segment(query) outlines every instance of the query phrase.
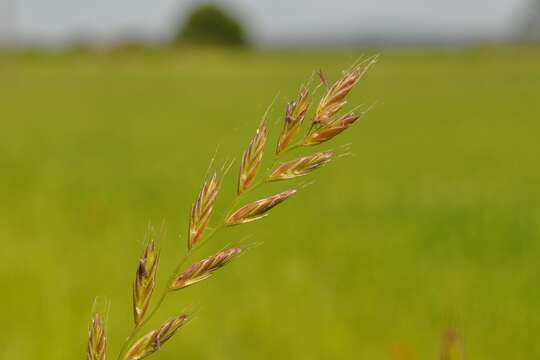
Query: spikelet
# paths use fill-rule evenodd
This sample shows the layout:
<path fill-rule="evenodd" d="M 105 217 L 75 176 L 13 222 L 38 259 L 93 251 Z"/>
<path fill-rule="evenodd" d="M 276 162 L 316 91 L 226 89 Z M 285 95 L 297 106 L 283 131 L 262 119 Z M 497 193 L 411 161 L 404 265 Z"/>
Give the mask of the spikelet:
<path fill-rule="evenodd" d="M 270 181 L 286 180 L 306 175 L 315 170 L 323 166 L 331 160 L 334 154 L 333 152 L 321 152 L 315 154 L 303 157 L 283 163 L 270 174 L 267 180 Z"/>
<path fill-rule="evenodd" d="M 329 123 L 334 115 L 347 103 L 345 98 L 362 76 L 372 64 L 376 62 L 376 57 L 373 57 L 364 62 L 357 65 L 348 71 L 328 89 L 321 99 L 317 107 L 313 121 L 315 125 L 325 124 Z"/>
<path fill-rule="evenodd" d="M 321 143 L 325 142 L 333 138 L 348 128 L 361 117 L 361 114 L 354 113 L 350 113 L 339 118 L 329 123 L 322 126 L 312 133 L 307 136 L 304 140 L 302 144 L 304 146 L 308 146 L 317 145 Z"/>
<path fill-rule="evenodd" d="M 238 185 L 238 194 L 242 193 L 253 184 L 260 166 L 262 160 L 264 147 L 267 140 L 267 121 L 265 117 L 259 126 L 254 136 L 245 152 L 243 153 L 242 160 L 240 167 L 240 171 Z"/>
<path fill-rule="evenodd" d="M 189 286 L 206 279 L 211 276 L 214 272 L 222 267 L 239 255 L 243 251 L 239 248 L 232 248 L 220 252 L 215 255 L 198 262 L 194 264 L 174 280 L 170 287 L 171 290 L 178 290 Z"/>
<path fill-rule="evenodd" d="M 89 330 L 87 352 L 87 360 L 106 360 L 106 339 L 104 326 L 103 321 L 97 312 L 96 312 L 94 316 L 90 325 Z"/>
<path fill-rule="evenodd" d="M 135 281 L 133 288 L 133 308 L 135 325 L 138 325 L 143 319 L 148 308 L 153 291 L 155 287 L 155 282 L 158 264 L 158 255 L 154 241 L 152 238 L 148 243 L 144 253 L 140 258 Z"/>
<path fill-rule="evenodd" d="M 189 224 L 188 245 L 188 249 L 191 249 L 200 239 L 208 225 L 219 190 L 219 180 L 217 174 L 215 173 L 209 180 L 205 181 L 202 188 L 197 197 L 196 201 L 192 206 Z"/>
<path fill-rule="evenodd" d="M 295 101 L 287 103 L 284 125 L 283 129 L 279 138 L 276 153 L 278 154 L 285 150 L 291 143 L 297 135 L 304 120 L 304 118 L 309 106 L 308 99 L 309 92 L 307 88 L 303 88 Z"/>
<path fill-rule="evenodd" d="M 445 333 L 443 337 L 440 356 L 440 360 L 464 360 L 464 356 L 462 344 L 458 333 L 451 329 Z"/>
<path fill-rule="evenodd" d="M 175 334 L 177 330 L 187 322 L 189 318 L 187 315 L 181 315 L 166 322 L 157 329 L 150 332 L 136 342 L 129 350 L 123 360 L 138 360 L 146 357 L 159 350 L 162 345 Z"/>
<path fill-rule="evenodd" d="M 288 198 L 298 191 L 294 189 L 291 189 L 264 199 L 259 200 L 248 204 L 242 207 L 229 216 L 226 221 L 226 225 L 234 225 L 246 223 L 260 219 L 266 216 L 268 211 Z"/>

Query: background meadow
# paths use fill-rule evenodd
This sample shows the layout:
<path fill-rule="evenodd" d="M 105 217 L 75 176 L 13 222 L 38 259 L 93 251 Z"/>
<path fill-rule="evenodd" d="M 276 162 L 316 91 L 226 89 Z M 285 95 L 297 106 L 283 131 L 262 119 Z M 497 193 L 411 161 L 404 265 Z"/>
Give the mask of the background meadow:
<path fill-rule="evenodd" d="M 468 359 L 540 359 L 539 331 L 540 185 L 540 49 L 531 47 L 483 48 L 460 50 L 237 51 L 187 48 L 171 50 L 5 54 L 0 56 L 0 320 L 0 359 L 75 359 L 84 357 L 87 327 L 95 294 L 109 297 L 111 304 L 108 322 L 109 356 L 113 358 L 131 323 L 131 287 L 148 224 L 165 224 L 167 232 L 160 244 L 162 260 L 158 276 L 163 281 L 185 250 L 189 210 L 215 152 L 218 164 L 240 156 L 273 98 L 270 154 L 281 126 L 285 102 L 295 96 L 298 87 L 321 67 L 332 80 L 364 54 L 382 53 L 380 59 L 351 94 L 350 104 L 376 105 L 365 118 L 323 148 L 336 149 L 349 142 L 353 156 L 344 157 L 317 172 L 316 181 L 259 222 L 228 230 L 212 240 L 208 253 L 232 243 L 263 243 L 211 279 L 170 297 L 153 325 L 180 311 L 195 310 L 197 317 L 166 345 L 156 359 L 436 359 L 442 331 L 452 325 L 463 337 Z M 238 160 L 224 183 L 216 214 L 221 214 L 235 189 Z M 264 187 L 249 196 L 255 199 L 288 187 L 282 183 Z"/>

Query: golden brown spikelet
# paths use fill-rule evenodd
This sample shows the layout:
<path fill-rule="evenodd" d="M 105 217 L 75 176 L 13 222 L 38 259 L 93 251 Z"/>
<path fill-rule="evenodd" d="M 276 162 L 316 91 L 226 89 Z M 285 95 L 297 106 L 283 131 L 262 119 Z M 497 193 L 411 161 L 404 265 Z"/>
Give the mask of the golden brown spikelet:
<path fill-rule="evenodd" d="M 321 99 L 316 109 L 313 123 L 316 125 L 329 123 L 334 115 L 341 110 L 341 109 L 347 102 L 345 99 L 346 97 L 362 76 L 372 64 L 376 62 L 376 57 L 373 57 L 355 66 L 344 74 L 341 78 L 332 85 L 328 89 Z"/>
<path fill-rule="evenodd" d="M 135 281 L 133 288 L 133 308 L 135 325 L 138 325 L 143 319 L 149 306 L 151 297 L 154 290 L 158 264 L 158 255 L 154 241 L 152 238 L 148 243 L 144 253 L 140 258 Z"/>
<path fill-rule="evenodd" d="M 90 325 L 89 330 L 87 352 L 87 360 L 106 360 L 106 338 L 104 326 L 103 321 L 98 312 L 96 312 L 93 317 Z"/>
<path fill-rule="evenodd" d="M 303 122 L 309 106 L 308 99 L 309 92 L 307 88 L 302 88 L 296 100 L 287 104 L 284 125 L 283 129 L 279 138 L 276 153 L 278 154 L 285 150 L 291 143 L 297 135 Z"/>
<path fill-rule="evenodd" d="M 248 204 L 242 207 L 229 216 L 226 221 L 226 225 L 234 225 L 246 223 L 260 219 L 266 216 L 268 211 L 277 205 L 284 201 L 297 192 L 295 189 L 291 189 L 264 199 L 259 200 Z"/>
<path fill-rule="evenodd" d="M 316 130 L 308 135 L 304 140 L 302 145 L 307 146 L 317 145 L 327 141 L 333 138 L 354 124 L 361 116 L 361 114 L 354 113 L 350 113 L 339 118 L 331 122 L 320 127 Z"/>
<path fill-rule="evenodd" d="M 333 152 L 322 152 L 306 156 L 283 163 L 278 167 L 269 175 L 267 180 L 270 181 L 286 180 L 306 175 L 315 170 L 323 166 L 331 160 L 334 154 Z"/>
<path fill-rule="evenodd" d="M 146 357 L 159 350 L 161 346 L 177 332 L 177 330 L 187 322 L 189 318 L 187 315 L 181 315 L 166 322 L 157 329 L 150 332 L 138 340 L 129 350 L 123 360 L 138 360 Z"/>
<path fill-rule="evenodd" d="M 196 201 L 193 205 L 191 211 L 189 224 L 188 245 L 188 249 L 190 249 L 199 241 L 205 230 L 210 219 L 219 190 L 219 180 L 217 175 L 215 172 L 212 177 L 204 183 L 202 188 L 197 197 Z"/>
<path fill-rule="evenodd" d="M 178 290 L 190 286 L 211 276 L 214 272 L 222 267 L 239 255 L 243 251 L 239 248 L 232 248 L 220 252 L 215 255 L 198 262 L 194 264 L 174 280 L 170 287 L 171 290 Z"/>
<path fill-rule="evenodd" d="M 265 145 L 267 140 L 267 121 L 265 117 L 258 128 L 257 127 L 256 133 L 245 152 L 243 153 L 242 160 L 240 167 L 240 171 L 238 185 L 238 194 L 241 194 L 253 184 L 261 164 Z"/>

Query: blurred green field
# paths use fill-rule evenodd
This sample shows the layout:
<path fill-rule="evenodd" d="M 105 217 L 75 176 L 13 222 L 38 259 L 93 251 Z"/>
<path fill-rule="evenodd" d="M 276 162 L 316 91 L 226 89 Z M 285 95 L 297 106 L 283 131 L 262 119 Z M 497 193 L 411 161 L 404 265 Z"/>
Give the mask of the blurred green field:
<path fill-rule="evenodd" d="M 540 268 L 540 120 L 540 49 L 510 48 L 455 51 L 382 51 L 381 62 L 374 67 L 351 96 L 351 104 L 377 104 L 368 116 L 324 149 L 351 142 L 354 156 L 345 157 L 318 172 L 314 183 L 262 221 L 223 232 L 206 251 L 210 252 L 237 241 L 264 243 L 212 279 L 170 297 L 156 321 L 185 310 L 196 310 L 197 317 L 155 359 L 436 359 L 441 332 L 451 323 L 464 338 L 468 359 L 540 359 Z M 0 57 L 0 320 L 0 359 L 83 359 L 87 326 L 95 294 L 110 298 L 109 337 L 111 359 L 131 326 L 131 286 L 147 223 L 167 224 L 167 236 L 162 242 L 161 280 L 165 279 L 176 260 L 184 253 L 188 211 L 218 144 L 218 161 L 239 157 L 271 100 L 278 94 L 271 116 L 275 140 L 284 103 L 313 71 L 323 67 L 332 80 L 363 52 L 271 52 L 249 53 L 187 49 L 98 53 L 4 55 Z M 223 211 L 234 190 L 236 174 L 228 176 L 217 211 Z M 258 191 L 253 198 L 287 187 L 278 183 Z"/>

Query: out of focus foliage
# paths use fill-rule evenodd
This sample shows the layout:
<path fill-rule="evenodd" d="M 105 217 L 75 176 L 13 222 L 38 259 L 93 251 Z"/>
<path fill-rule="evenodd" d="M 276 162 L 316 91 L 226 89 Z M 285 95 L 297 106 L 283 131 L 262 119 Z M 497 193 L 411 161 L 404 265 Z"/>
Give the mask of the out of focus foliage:
<path fill-rule="evenodd" d="M 438 360 L 441 329 L 451 325 L 462 341 L 467 360 L 539 360 L 540 298 L 540 169 L 538 165 L 540 122 L 540 49 L 535 46 L 449 50 L 386 50 L 350 96 L 348 110 L 356 104 L 376 105 L 367 116 L 323 149 L 345 152 L 337 143 L 351 143 L 351 155 L 321 169 L 310 187 L 311 176 L 299 181 L 305 188 L 263 220 L 241 227 L 230 227 L 202 248 L 196 261 L 233 244 L 262 243 L 214 278 L 169 298 L 150 330 L 185 310 L 195 310 L 197 317 L 150 360 L 207 359 L 261 360 L 296 359 Z M 112 305 L 106 328 L 111 360 L 133 325 L 129 298 L 148 223 L 167 225 L 160 243 L 159 287 L 184 253 L 191 206 L 214 153 L 218 170 L 226 159 L 239 159 L 271 99 L 280 93 L 269 113 L 269 135 L 274 140 L 281 131 L 285 106 L 315 69 L 323 69 L 330 82 L 366 50 L 237 52 L 208 49 L 119 49 L 113 52 L 0 54 L 0 309 L 0 359 L 17 360 L 80 359 L 85 347 L 88 321 L 95 294 L 105 295 Z M 223 181 L 214 214 L 224 215 L 236 188 L 238 160 Z M 246 203 L 281 191 L 298 183 L 274 183 L 246 198 Z M 301 156 L 306 149 L 290 152 L 291 159 Z M 310 120 L 317 103 L 313 103 L 306 119 Z"/>
<path fill-rule="evenodd" d="M 176 42 L 187 42 L 197 44 L 219 45 L 232 46 L 246 46 L 248 42 L 245 29 L 241 22 L 216 5 L 207 4 L 194 8 L 180 28 L 176 37 Z"/>

